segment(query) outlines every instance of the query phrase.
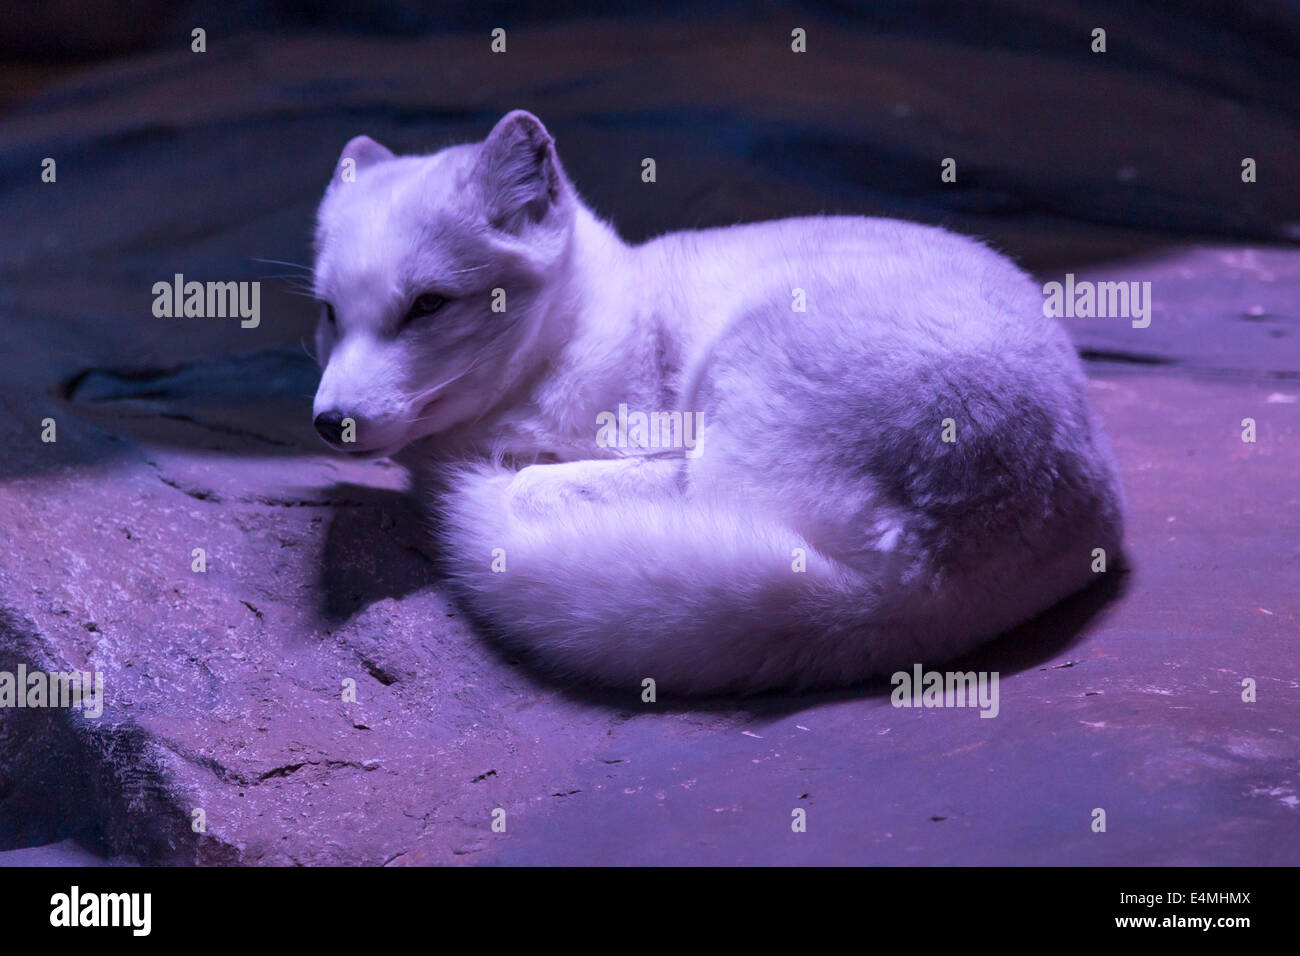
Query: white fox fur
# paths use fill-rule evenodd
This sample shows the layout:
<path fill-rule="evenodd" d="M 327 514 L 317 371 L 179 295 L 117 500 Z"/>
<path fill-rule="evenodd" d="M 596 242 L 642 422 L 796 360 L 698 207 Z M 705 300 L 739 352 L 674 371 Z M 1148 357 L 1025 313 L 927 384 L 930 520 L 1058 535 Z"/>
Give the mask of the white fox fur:
<path fill-rule="evenodd" d="M 540 121 L 519 110 L 502 119 L 484 142 L 401 159 L 363 136 L 349 143 L 320 208 L 315 292 L 331 309 L 317 332 L 323 374 L 314 412 L 352 417 L 357 433 L 345 451 L 394 455 L 431 481 L 443 555 L 464 600 L 489 630 L 557 673 L 636 690 L 650 677 L 664 694 L 841 684 L 954 657 L 1090 584 L 1096 547 L 1113 556 L 1121 540 L 1121 490 L 1108 445 L 1089 406 L 1082 369 L 1063 329 L 1043 313 L 1041 292 L 1014 264 L 980 244 L 935 228 L 884 219 L 814 217 L 675 234 L 630 247 L 580 202 Z M 597 441 L 601 416 L 620 408 L 698 413 L 703 435 L 694 451 L 613 447 Z"/>

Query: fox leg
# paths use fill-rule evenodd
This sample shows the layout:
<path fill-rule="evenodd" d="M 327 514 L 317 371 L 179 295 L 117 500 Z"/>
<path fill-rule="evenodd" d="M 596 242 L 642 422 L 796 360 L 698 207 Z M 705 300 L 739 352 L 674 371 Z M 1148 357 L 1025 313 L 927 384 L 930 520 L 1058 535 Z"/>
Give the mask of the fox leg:
<path fill-rule="evenodd" d="M 604 502 L 643 498 L 661 498 L 680 492 L 684 462 L 678 459 L 626 458 L 581 460 L 554 464 L 531 465 L 522 469 L 512 477 L 506 490 L 506 497 L 513 513 L 520 517 L 549 514 L 580 502 Z"/>

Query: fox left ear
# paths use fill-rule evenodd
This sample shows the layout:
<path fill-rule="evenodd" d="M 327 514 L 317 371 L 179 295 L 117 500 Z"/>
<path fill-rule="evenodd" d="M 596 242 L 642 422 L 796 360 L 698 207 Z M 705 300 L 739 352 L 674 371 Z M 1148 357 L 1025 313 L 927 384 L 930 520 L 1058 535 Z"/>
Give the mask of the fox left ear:
<path fill-rule="evenodd" d="M 517 234 L 525 225 L 542 221 L 561 198 L 565 181 L 552 138 L 539 119 L 524 110 L 514 110 L 501 119 L 481 146 L 475 176 L 487 207 L 487 219 L 496 229 Z"/>
<path fill-rule="evenodd" d="M 350 140 L 345 146 L 336 165 L 335 181 L 349 181 L 349 177 L 365 167 L 394 158 L 394 154 L 384 146 L 364 134 Z"/>

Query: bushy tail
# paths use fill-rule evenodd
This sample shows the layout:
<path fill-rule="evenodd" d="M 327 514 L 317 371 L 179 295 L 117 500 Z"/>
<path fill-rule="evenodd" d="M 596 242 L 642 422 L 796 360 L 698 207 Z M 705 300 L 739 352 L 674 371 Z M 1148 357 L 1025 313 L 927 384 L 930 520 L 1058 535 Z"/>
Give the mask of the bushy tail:
<path fill-rule="evenodd" d="M 484 470 L 462 474 L 442 509 L 444 547 L 449 569 L 470 609 L 499 637 L 530 652 L 539 663 L 559 673 L 640 692 L 644 678 L 653 678 L 659 692 L 672 694 L 747 691 L 779 687 L 844 684 L 959 652 L 1000 629 L 988 616 L 955 607 L 953 597 L 969 591 L 968 582 L 945 578 L 889 552 L 870 555 L 850 567 L 822 553 L 792 530 L 721 503 L 684 498 L 575 503 L 553 514 L 524 517 L 509 512 L 504 495 L 509 473 Z"/>

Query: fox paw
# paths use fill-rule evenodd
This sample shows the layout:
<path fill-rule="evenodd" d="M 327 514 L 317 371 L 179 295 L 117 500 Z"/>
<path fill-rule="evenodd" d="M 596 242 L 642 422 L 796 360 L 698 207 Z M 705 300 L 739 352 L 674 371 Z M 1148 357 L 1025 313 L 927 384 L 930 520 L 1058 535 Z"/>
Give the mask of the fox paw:
<path fill-rule="evenodd" d="M 521 469 L 511 480 L 507 493 L 511 510 L 520 517 L 548 515 L 570 509 L 576 503 L 603 500 L 604 496 L 597 475 L 590 473 L 584 461 L 555 464 L 533 465 Z"/>

